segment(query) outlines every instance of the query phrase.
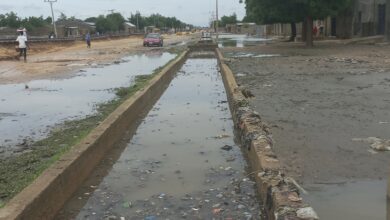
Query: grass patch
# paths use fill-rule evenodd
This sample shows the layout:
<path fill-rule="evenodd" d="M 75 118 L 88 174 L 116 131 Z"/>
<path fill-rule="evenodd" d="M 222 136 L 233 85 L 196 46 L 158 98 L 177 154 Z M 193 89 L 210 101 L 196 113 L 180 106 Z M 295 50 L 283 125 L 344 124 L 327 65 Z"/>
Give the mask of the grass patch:
<path fill-rule="evenodd" d="M 135 93 L 146 86 L 152 78 L 166 66 L 175 60 L 174 58 L 164 66 L 157 69 L 150 75 L 141 75 L 136 77 L 133 85 L 129 87 L 124 87 L 115 89 L 117 98 L 102 104 L 97 105 L 97 113 L 79 120 L 67 121 L 50 133 L 47 138 L 36 142 L 30 147 L 30 151 L 22 154 L 4 159 L 0 161 L 0 208 L 13 197 L 27 186 L 41 174 L 46 169 L 56 161 L 73 146 L 80 142 L 83 139 L 112 112 L 127 99 Z"/>

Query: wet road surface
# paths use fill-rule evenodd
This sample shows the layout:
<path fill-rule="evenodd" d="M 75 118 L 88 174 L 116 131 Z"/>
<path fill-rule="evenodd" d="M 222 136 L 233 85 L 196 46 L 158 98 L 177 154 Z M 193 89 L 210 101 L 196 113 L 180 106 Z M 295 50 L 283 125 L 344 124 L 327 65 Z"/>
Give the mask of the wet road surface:
<path fill-rule="evenodd" d="M 251 91 L 255 97 L 251 101 L 252 106 L 271 127 L 275 143 L 274 148 L 287 174 L 298 180 L 309 193 L 307 199 L 324 219 L 384 219 L 386 215 L 386 188 L 385 183 L 388 177 L 390 154 L 385 151 L 377 151 L 372 148 L 376 142 L 387 144 L 386 140 L 390 139 L 389 96 L 390 89 L 389 70 L 382 62 L 371 57 L 379 55 L 377 47 L 363 46 L 364 55 L 358 48 L 349 47 L 343 48 L 323 48 L 308 50 L 297 47 L 287 48 L 287 46 L 280 49 L 266 48 L 246 51 L 241 50 L 229 51 L 227 55 L 241 54 L 241 58 L 233 58 L 229 64 L 236 76 L 238 83 L 244 88 Z M 256 58 L 250 54 L 280 54 L 283 56 Z"/>
<path fill-rule="evenodd" d="M 142 55 L 134 55 L 123 58 L 119 63 L 103 66 L 97 66 L 83 70 L 73 77 L 64 79 L 46 80 L 38 80 L 32 81 L 26 84 L 14 84 L 0 85 L 0 157 L 12 155 L 13 152 L 19 150 L 16 146 L 26 140 L 30 142 L 44 138 L 51 129 L 65 121 L 79 119 L 94 113 L 96 105 L 110 100 L 116 97 L 114 89 L 121 87 L 127 87 L 131 85 L 136 75 L 151 74 L 153 70 L 165 64 L 176 56 L 173 54 L 153 51 Z"/>

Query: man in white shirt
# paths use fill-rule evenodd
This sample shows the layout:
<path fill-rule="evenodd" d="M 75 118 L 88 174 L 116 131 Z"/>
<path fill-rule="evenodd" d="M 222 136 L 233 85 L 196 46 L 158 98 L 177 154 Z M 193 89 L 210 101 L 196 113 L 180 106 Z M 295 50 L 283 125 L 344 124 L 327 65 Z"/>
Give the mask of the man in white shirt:
<path fill-rule="evenodd" d="M 17 37 L 16 42 L 20 43 L 19 44 L 18 46 L 20 53 L 19 57 L 23 55 L 24 56 L 24 60 L 26 63 L 27 53 L 27 48 L 29 48 L 27 40 L 27 38 L 28 37 L 24 36 L 23 32 L 19 32 L 19 36 Z"/>

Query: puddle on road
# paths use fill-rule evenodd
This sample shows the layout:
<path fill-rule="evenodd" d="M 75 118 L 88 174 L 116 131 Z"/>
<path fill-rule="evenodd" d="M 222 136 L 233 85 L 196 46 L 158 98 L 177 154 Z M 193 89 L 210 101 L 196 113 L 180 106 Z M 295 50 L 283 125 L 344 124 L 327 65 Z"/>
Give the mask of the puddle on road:
<path fill-rule="evenodd" d="M 235 58 L 264 58 L 277 57 L 281 57 L 281 55 L 277 54 L 260 54 L 256 53 L 240 52 L 228 52 L 230 53 L 225 53 L 226 57 Z"/>
<path fill-rule="evenodd" d="M 254 188 L 254 182 L 246 177 L 246 163 L 239 147 L 234 143 L 233 125 L 222 80 L 218 70 L 216 59 L 188 59 L 168 89 L 143 121 L 132 139 L 118 156 L 108 156 L 82 188 L 75 195 L 56 219 L 121 219 L 178 219 L 182 218 L 193 219 L 231 218 L 236 219 L 260 219 L 260 208 Z"/>
<path fill-rule="evenodd" d="M 219 38 L 219 42 L 218 46 L 221 48 L 230 47 L 236 47 L 241 48 L 243 47 L 254 46 L 265 43 L 265 42 L 271 40 L 269 39 L 261 38 L 244 35 L 220 35 Z"/>
<path fill-rule="evenodd" d="M 13 151 L 13 147 L 25 138 L 35 140 L 45 137 L 51 128 L 67 120 L 72 120 L 81 118 L 94 113 L 96 104 L 105 102 L 115 98 L 114 88 L 130 86 L 136 75 L 145 74 L 151 74 L 154 69 L 164 65 L 170 60 L 174 58 L 174 54 L 159 52 L 155 53 L 140 55 L 135 55 L 124 58 L 121 62 L 115 65 L 106 66 L 102 68 L 91 68 L 83 70 L 74 77 L 66 79 L 46 80 L 36 80 L 28 83 L 28 89 L 25 88 L 25 84 L 18 84 L 0 85 L 0 151 Z"/>
<path fill-rule="evenodd" d="M 355 220 L 382 220 L 386 219 L 387 203 L 386 193 L 387 185 L 386 181 L 359 181 L 359 182 L 340 184 L 332 184 L 334 185 L 324 184 L 320 185 L 318 184 L 309 186 L 308 190 L 309 194 L 304 197 L 305 201 L 312 205 L 313 207 L 319 215 L 321 219 L 332 219 Z"/>

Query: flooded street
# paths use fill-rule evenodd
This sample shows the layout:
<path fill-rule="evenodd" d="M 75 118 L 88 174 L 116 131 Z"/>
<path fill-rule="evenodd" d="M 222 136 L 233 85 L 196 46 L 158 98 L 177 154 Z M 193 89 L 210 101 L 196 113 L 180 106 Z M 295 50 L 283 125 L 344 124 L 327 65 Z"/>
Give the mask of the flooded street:
<path fill-rule="evenodd" d="M 389 98 L 390 86 L 388 61 L 375 59 L 378 56 L 384 56 L 377 46 L 362 46 L 358 48 L 350 46 L 325 48 L 319 47 L 308 50 L 284 46 L 260 46 L 255 49 L 239 50 L 241 49 L 226 50 L 226 56 L 243 55 L 232 59 L 229 64 L 236 76 L 238 83 L 244 88 L 252 93 L 251 106 L 258 111 L 271 128 L 275 143 L 274 148 L 288 176 L 293 176 L 309 193 L 304 199 L 317 211 L 321 219 L 352 219 L 356 220 L 377 219 L 386 219 L 386 183 L 388 178 L 390 158 L 388 147 L 390 137 Z M 250 54 L 281 54 L 282 56 L 258 58 Z"/>
<path fill-rule="evenodd" d="M 157 68 L 166 64 L 169 60 L 173 59 L 176 55 L 159 51 L 155 51 L 140 55 L 133 55 L 124 58 L 119 62 L 105 66 L 96 65 L 90 68 L 80 71 L 74 76 L 69 78 L 49 80 L 37 80 L 29 82 L 25 84 L 12 84 L 0 85 L 0 156 L 8 156 L 16 151 L 20 151 L 16 145 L 41 139 L 45 137 L 51 129 L 65 121 L 79 119 L 94 113 L 97 104 L 106 102 L 116 97 L 114 88 L 127 87 L 131 85 L 136 75 L 150 74 Z"/>
<path fill-rule="evenodd" d="M 221 34 L 223 35 L 219 35 L 219 42 L 218 44 L 219 48 L 230 47 L 235 47 L 240 48 L 254 46 L 261 44 L 263 44 L 271 39 L 267 39 L 258 37 L 244 35 L 234 34 Z"/>
<path fill-rule="evenodd" d="M 222 80 L 218 70 L 216 59 L 188 59 L 167 90 L 141 124 L 132 139 L 122 147 L 118 146 L 116 152 L 109 155 L 68 203 L 56 219 L 178 219 L 182 218 L 193 219 L 261 219 L 261 208 L 254 187 L 255 183 L 248 178 L 246 162 L 239 147 L 235 144 L 232 121 Z"/>

